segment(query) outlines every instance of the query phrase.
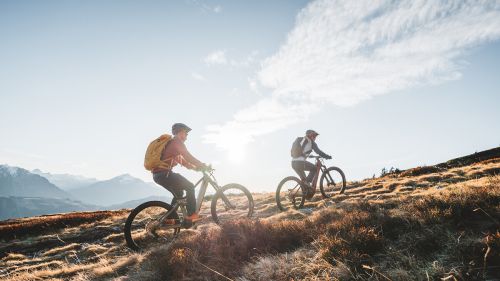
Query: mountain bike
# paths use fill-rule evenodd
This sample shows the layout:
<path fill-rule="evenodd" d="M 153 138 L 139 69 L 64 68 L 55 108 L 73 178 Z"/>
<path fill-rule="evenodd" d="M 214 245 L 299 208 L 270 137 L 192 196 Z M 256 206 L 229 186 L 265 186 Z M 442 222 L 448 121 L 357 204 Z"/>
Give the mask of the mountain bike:
<path fill-rule="evenodd" d="M 296 209 L 302 208 L 306 199 L 312 199 L 316 191 L 317 182 L 319 177 L 319 188 L 324 199 L 331 198 L 337 194 L 341 194 L 344 193 L 346 186 L 346 180 L 344 172 L 339 167 L 329 167 L 327 168 L 321 156 L 310 156 L 307 158 L 312 158 L 316 159 L 316 172 L 310 187 L 302 180 L 294 176 L 290 176 L 283 179 L 279 184 L 276 191 L 276 199 L 277 205 L 280 210 L 285 211 L 292 207 Z M 320 179 L 319 176 L 320 172 L 322 173 Z"/>
<path fill-rule="evenodd" d="M 184 219 L 188 216 L 186 207 L 187 203 L 186 197 L 176 197 L 174 193 L 175 199 L 173 205 L 160 201 L 151 201 L 143 203 L 131 211 L 125 223 L 124 234 L 128 247 L 134 250 L 139 250 L 158 242 L 168 242 L 175 238 L 180 232 L 181 228 L 187 229 L 196 224 Z M 203 175 L 201 179 L 195 184 L 195 188 L 201 184 L 196 201 L 196 212 L 200 211 L 209 184 L 215 189 L 215 193 L 211 199 L 211 214 L 213 221 L 219 224 L 225 221 L 234 219 L 251 217 L 254 209 L 254 204 L 252 194 L 244 186 L 234 183 L 228 184 L 221 187 L 213 175 L 214 169 L 209 168 L 202 171 Z"/>

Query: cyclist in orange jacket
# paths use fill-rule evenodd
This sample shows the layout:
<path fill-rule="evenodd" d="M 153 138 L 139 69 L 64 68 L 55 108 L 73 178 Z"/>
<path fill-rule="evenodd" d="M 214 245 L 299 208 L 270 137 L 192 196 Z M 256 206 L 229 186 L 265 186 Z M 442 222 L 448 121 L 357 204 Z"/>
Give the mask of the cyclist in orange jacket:
<path fill-rule="evenodd" d="M 203 163 L 190 154 L 184 143 L 187 139 L 188 133 L 192 130 L 188 126 L 182 123 L 175 123 L 172 127 L 173 138 L 166 144 L 161 157 L 162 160 L 167 159 L 171 159 L 171 164 L 169 168 L 160 169 L 159 168 L 152 171 L 154 181 L 172 193 L 174 197 L 172 201 L 172 205 L 175 203 L 176 197 L 182 197 L 185 189 L 186 192 L 188 218 L 187 216 L 186 219 L 192 221 L 200 220 L 200 216 L 196 212 L 196 201 L 194 189 L 195 189 L 194 184 L 181 175 L 172 171 L 173 168 L 178 164 L 182 165 L 189 169 L 194 169 L 199 170 L 207 168 L 207 165 Z"/>

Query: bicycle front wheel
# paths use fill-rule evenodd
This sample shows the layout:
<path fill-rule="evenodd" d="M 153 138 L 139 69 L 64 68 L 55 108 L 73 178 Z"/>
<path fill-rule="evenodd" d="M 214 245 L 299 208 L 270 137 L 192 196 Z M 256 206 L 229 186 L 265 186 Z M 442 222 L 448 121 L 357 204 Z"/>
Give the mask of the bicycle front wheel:
<path fill-rule="evenodd" d="M 242 185 L 233 183 L 226 185 L 219 189 L 212 199 L 211 208 L 212 217 L 215 222 L 219 224 L 226 221 L 244 218 L 248 218 L 252 216 L 254 208 L 253 198 L 250 192 Z"/>
<path fill-rule="evenodd" d="M 322 175 L 320 181 L 320 190 L 324 198 L 331 198 L 337 194 L 341 194 L 344 193 L 346 186 L 346 180 L 345 176 L 343 172 L 340 168 L 336 167 L 331 167 L 327 169 Z"/>
<path fill-rule="evenodd" d="M 305 195 L 304 188 L 300 180 L 294 176 L 290 176 L 283 179 L 279 184 L 276 191 L 276 200 L 278 208 L 282 211 L 286 211 L 290 208 L 299 209 L 304 205 L 305 199 Z"/>
<path fill-rule="evenodd" d="M 128 217 L 125 224 L 124 233 L 128 247 L 134 250 L 141 250 L 156 244 L 170 242 L 180 230 L 180 223 L 178 215 L 176 212 L 171 213 L 167 219 L 166 214 L 173 208 L 170 204 L 160 201 L 149 201 L 140 205 L 133 210 Z"/>

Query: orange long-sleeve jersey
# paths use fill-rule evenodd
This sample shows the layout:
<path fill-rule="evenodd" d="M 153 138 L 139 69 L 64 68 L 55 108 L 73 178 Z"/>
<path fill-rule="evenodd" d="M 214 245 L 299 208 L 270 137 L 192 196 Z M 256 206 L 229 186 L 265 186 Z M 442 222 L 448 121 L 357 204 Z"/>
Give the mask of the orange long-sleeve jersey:
<path fill-rule="evenodd" d="M 191 169 L 193 168 L 197 168 L 203 165 L 203 163 L 190 154 L 185 145 L 181 140 L 174 138 L 167 143 L 162 155 L 161 159 L 167 162 L 171 162 L 171 168 L 175 167 L 178 163 L 179 164 L 186 167 Z M 160 172 L 165 169 L 156 169 L 152 172 Z"/>

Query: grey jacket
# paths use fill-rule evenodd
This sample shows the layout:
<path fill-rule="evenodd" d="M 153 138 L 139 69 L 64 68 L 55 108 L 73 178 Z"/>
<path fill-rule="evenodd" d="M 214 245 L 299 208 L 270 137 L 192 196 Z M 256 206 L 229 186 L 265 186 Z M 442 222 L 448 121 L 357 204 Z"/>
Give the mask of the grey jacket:
<path fill-rule="evenodd" d="M 320 156 L 326 158 L 330 157 L 329 155 L 320 150 L 317 144 L 313 141 L 306 137 L 303 137 L 301 141 L 301 145 L 303 149 L 303 155 L 299 157 L 291 159 L 293 160 L 291 161 L 302 161 L 306 160 L 307 156 L 313 151 L 316 153 Z M 309 147 L 309 142 L 311 142 L 310 146 Z"/>

